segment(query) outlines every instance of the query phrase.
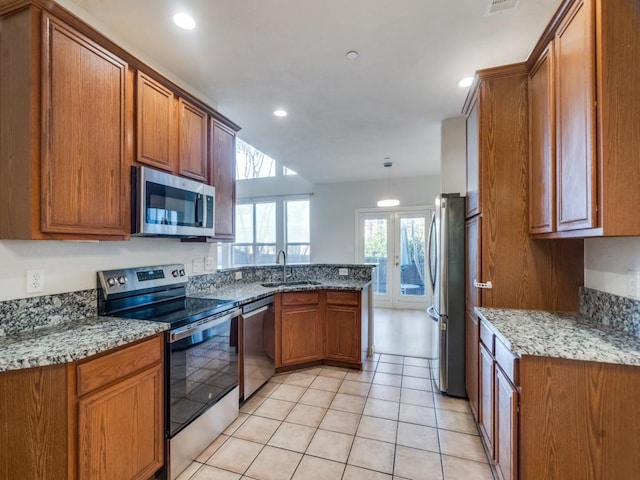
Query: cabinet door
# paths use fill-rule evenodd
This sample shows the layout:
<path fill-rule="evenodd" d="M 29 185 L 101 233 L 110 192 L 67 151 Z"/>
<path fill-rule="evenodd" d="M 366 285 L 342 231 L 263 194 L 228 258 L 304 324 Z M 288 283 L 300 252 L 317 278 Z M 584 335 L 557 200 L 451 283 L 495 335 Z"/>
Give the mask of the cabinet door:
<path fill-rule="evenodd" d="M 207 150 L 207 126 L 208 118 L 206 113 L 191 103 L 181 98 L 179 101 L 179 145 L 178 151 L 179 167 L 179 174 L 200 181 L 207 182 L 207 165 L 208 161 Z"/>
<path fill-rule="evenodd" d="M 482 291 L 473 285 L 475 281 L 482 282 L 481 273 L 481 229 L 482 217 L 476 217 L 466 222 L 465 239 L 466 258 L 465 261 L 465 302 L 468 309 L 472 310 L 476 306 L 482 306 Z"/>
<path fill-rule="evenodd" d="M 528 89 L 529 97 L 529 144 L 530 148 L 529 189 L 529 232 L 533 234 L 540 233 L 548 233 L 554 231 L 555 225 L 554 211 L 555 185 L 555 138 L 553 70 L 553 44 L 552 42 L 542 54 L 529 75 Z"/>
<path fill-rule="evenodd" d="M 317 303 L 313 305 L 294 307 L 283 307 L 281 314 L 281 366 L 292 365 L 320 360 L 323 356 L 322 347 L 322 329 L 320 307 Z"/>
<path fill-rule="evenodd" d="M 557 230 L 562 231 L 595 227 L 597 223 L 596 212 L 596 189 L 595 108 L 595 74 L 594 70 L 595 56 L 595 36 L 593 32 L 592 0 L 582 0 L 577 2 L 573 9 L 561 25 L 555 37 L 556 104 L 557 196 Z"/>
<path fill-rule="evenodd" d="M 478 366 L 479 356 L 479 328 L 477 316 L 473 311 L 467 308 L 465 314 L 465 385 L 467 394 L 472 412 L 477 421 L 479 417 L 478 414 L 479 394 L 478 381 L 479 370 Z"/>
<path fill-rule="evenodd" d="M 328 304 L 326 308 L 326 351 L 325 355 L 327 359 L 356 363 L 361 362 L 361 339 L 359 307 L 355 306 L 335 305 Z"/>
<path fill-rule="evenodd" d="M 467 184 L 466 217 L 468 218 L 481 212 L 481 194 L 480 177 L 479 138 L 479 120 L 478 97 L 476 96 L 467 119 L 467 126 L 466 141 L 467 139 L 466 154 Z"/>
<path fill-rule="evenodd" d="M 159 363 L 157 366 L 107 388 L 81 398 L 78 403 L 78 476 L 79 480 L 148 479 L 163 465 L 163 405 L 162 368 Z"/>
<path fill-rule="evenodd" d="M 518 457 L 517 446 L 518 445 L 517 392 L 500 368 L 496 368 L 495 383 L 495 461 L 498 473 L 502 480 L 516 480 L 518 477 L 518 468 L 517 461 Z"/>
<path fill-rule="evenodd" d="M 479 409 L 480 429 L 482 434 L 485 439 L 487 447 L 493 457 L 493 443 L 494 435 L 493 428 L 494 376 L 494 360 L 491 354 L 481 342 L 479 348 L 480 353 L 479 358 Z"/>
<path fill-rule="evenodd" d="M 211 136 L 212 140 L 211 151 L 211 178 L 210 182 L 215 188 L 215 238 L 230 241 L 235 241 L 235 205 L 236 201 L 235 156 L 235 133 L 217 122 L 211 120 Z"/>
<path fill-rule="evenodd" d="M 151 166 L 172 172 L 176 172 L 176 140 L 177 134 L 175 116 L 175 99 L 172 91 L 138 71 L 137 84 L 137 161 Z"/>
<path fill-rule="evenodd" d="M 53 17 L 44 13 L 43 54 L 43 123 L 41 228 L 43 232 L 106 235 L 126 235 L 129 231 L 129 159 L 125 149 L 126 105 L 126 63 Z"/>

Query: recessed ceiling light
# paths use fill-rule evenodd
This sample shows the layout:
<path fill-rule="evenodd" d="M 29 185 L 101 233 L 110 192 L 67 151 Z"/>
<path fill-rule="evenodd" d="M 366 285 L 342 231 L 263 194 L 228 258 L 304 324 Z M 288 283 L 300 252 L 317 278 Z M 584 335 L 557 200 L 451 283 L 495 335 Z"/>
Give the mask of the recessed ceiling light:
<path fill-rule="evenodd" d="M 176 25 L 181 28 L 186 30 L 190 30 L 194 29 L 196 25 L 195 21 L 192 17 L 185 13 L 178 13 L 173 16 L 173 20 Z"/>
<path fill-rule="evenodd" d="M 285 117 L 288 115 L 287 111 L 286 111 L 282 109 L 278 109 L 274 111 L 273 114 L 278 117 Z"/>
<path fill-rule="evenodd" d="M 359 53 L 357 51 L 353 50 L 346 52 L 346 58 L 350 60 L 354 60 L 358 58 L 359 57 Z"/>
<path fill-rule="evenodd" d="M 464 78 L 458 82 L 458 86 L 462 88 L 466 88 L 470 86 L 473 83 L 474 77 L 466 77 Z"/>

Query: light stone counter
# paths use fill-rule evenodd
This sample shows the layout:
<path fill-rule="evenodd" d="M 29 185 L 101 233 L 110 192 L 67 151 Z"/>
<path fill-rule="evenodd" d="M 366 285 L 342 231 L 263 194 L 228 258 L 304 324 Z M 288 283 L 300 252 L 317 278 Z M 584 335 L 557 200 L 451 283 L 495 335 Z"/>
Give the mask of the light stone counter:
<path fill-rule="evenodd" d="M 640 365 L 640 339 L 615 329 L 600 324 L 576 313 L 558 313 L 541 311 L 483 308 L 476 307 L 475 310 L 478 315 L 492 326 L 494 331 L 501 341 L 515 354 L 520 357 L 528 355 L 628 365 Z"/>

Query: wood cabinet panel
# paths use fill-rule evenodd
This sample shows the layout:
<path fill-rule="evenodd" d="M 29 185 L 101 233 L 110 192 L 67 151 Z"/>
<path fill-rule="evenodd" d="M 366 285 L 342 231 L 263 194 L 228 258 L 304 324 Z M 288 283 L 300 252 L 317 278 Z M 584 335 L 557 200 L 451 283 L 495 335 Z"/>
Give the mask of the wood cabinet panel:
<path fill-rule="evenodd" d="M 530 150 L 529 175 L 529 233 L 546 233 L 555 231 L 555 122 L 553 62 L 553 44 L 551 42 L 529 74 L 528 90 L 529 96 L 529 146 Z"/>
<path fill-rule="evenodd" d="M 177 155 L 176 151 L 177 145 L 176 101 L 172 91 L 153 79 L 141 72 L 137 72 L 137 127 L 136 131 L 137 145 L 137 162 L 172 172 L 176 171 L 177 165 Z"/>
<path fill-rule="evenodd" d="M 326 300 L 327 304 L 360 306 L 361 292 L 334 291 L 326 291 Z"/>
<path fill-rule="evenodd" d="M 479 361 L 479 328 L 477 316 L 472 309 L 467 308 L 465 314 L 465 386 L 471 410 L 477 422 L 479 418 L 479 369 L 478 365 Z"/>
<path fill-rule="evenodd" d="M 493 442 L 494 438 L 494 414 L 493 410 L 494 394 L 494 364 L 493 357 L 483 344 L 480 342 L 479 351 L 479 422 L 480 430 L 485 440 L 489 452 L 493 457 L 493 452 L 494 446 Z"/>
<path fill-rule="evenodd" d="M 204 111 L 182 98 L 178 100 L 179 118 L 179 135 L 178 144 L 179 174 L 203 182 L 207 181 L 207 169 L 208 159 L 207 142 L 208 116 Z"/>
<path fill-rule="evenodd" d="M 282 305 L 289 306 L 311 304 L 315 304 L 319 303 L 320 299 L 320 293 L 317 291 L 307 291 L 303 292 L 298 292 L 282 293 Z"/>
<path fill-rule="evenodd" d="M 496 368 L 495 379 L 495 425 L 494 429 L 495 433 L 495 458 L 496 470 L 501 480 L 518 480 L 518 397 L 517 392 L 500 368 Z"/>
<path fill-rule="evenodd" d="M 557 187 L 557 227 L 558 231 L 591 228 L 597 226 L 596 207 L 597 196 L 596 187 L 595 113 L 595 38 L 593 30 L 592 0 L 582 0 L 577 2 L 574 8 L 560 26 L 555 36 L 555 74 L 557 89 L 556 113 L 557 171 L 556 177 Z"/>
<path fill-rule="evenodd" d="M 126 78 L 127 66 L 125 62 L 45 12 L 43 16 L 43 82 L 42 113 L 44 126 L 42 160 L 42 232 L 111 235 L 126 235 L 129 231 L 129 171 L 130 160 L 126 155 L 125 148 L 127 124 L 126 111 Z"/>
<path fill-rule="evenodd" d="M 330 359 L 355 363 L 361 363 L 361 353 L 362 349 L 361 342 L 360 308 L 357 306 L 327 304 L 325 316 L 325 331 L 326 345 L 325 358 Z"/>
<path fill-rule="evenodd" d="M 54 366 L 13 371 L 0 373 L 0 479 L 23 479 L 44 480 L 73 478 L 68 476 L 68 452 L 67 429 L 70 425 L 67 413 L 67 398 L 65 386 L 67 378 L 65 365 Z"/>
<path fill-rule="evenodd" d="M 79 429 L 78 452 L 78 476 L 79 480 L 146 479 L 153 475 L 163 464 L 163 409 L 162 368 L 159 363 L 157 366 L 99 392 L 80 399 L 78 405 L 78 425 Z"/>
<path fill-rule="evenodd" d="M 466 217 L 468 218 L 482 212 L 481 205 L 482 195 L 480 187 L 480 179 L 481 165 L 479 155 L 479 121 L 478 98 L 475 97 L 468 115 L 466 124 L 467 132 L 467 157 L 466 161 L 467 177 Z"/>
<path fill-rule="evenodd" d="M 323 358 L 323 352 L 322 311 L 315 305 L 288 307 L 281 308 L 281 365 L 285 366 L 315 361 Z"/>
<path fill-rule="evenodd" d="M 466 222 L 465 239 L 466 258 L 465 261 L 465 302 L 468 308 L 472 310 L 473 307 L 482 305 L 482 291 L 474 286 L 474 281 L 482 282 L 481 271 L 482 273 L 481 264 L 482 239 L 481 234 L 482 216 L 477 216 Z"/>
<path fill-rule="evenodd" d="M 215 238 L 230 241 L 235 241 L 235 220 L 236 186 L 235 132 L 215 121 L 211 121 L 211 177 L 210 182 L 215 188 Z"/>

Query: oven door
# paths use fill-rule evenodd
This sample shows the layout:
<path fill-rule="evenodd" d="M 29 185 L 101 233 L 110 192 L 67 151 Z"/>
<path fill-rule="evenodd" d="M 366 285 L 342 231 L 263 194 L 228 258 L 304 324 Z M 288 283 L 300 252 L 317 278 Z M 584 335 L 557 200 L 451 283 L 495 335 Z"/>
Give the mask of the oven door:
<path fill-rule="evenodd" d="M 134 167 L 134 178 L 133 183 L 136 194 L 136 210 L 137 216 L 133 230 L 137 235 L 180 236 L 214 236 L 214 230 L 215 189 L 211 186 L 195 181 L 169 174 L 145 167 Z"/>
<path fill-rule="evenodd" d="M 238 343 L 237 330 L 239 309 L 232 312 L 204 319 L 192 324 L 170 331 L 168 336 L 167 365 L 168 376 L 167 380 L 168 410 L 167 432 L 170 439 L 221 399 L 238 385 Z"/>

